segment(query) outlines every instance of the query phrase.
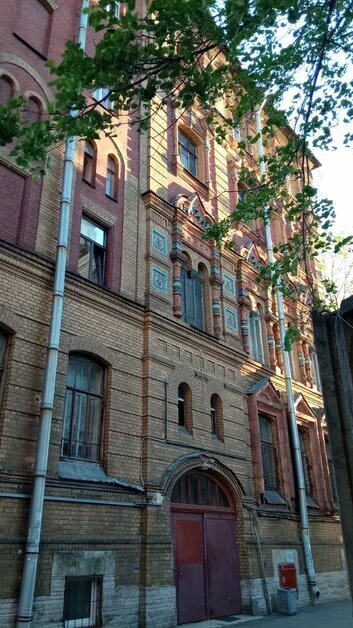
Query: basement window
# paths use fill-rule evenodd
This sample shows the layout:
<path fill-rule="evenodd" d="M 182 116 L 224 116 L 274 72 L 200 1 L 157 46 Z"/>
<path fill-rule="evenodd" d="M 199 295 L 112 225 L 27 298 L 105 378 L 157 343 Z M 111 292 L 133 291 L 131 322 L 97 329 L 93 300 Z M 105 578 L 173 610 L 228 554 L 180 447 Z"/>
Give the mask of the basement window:
<path fill-rule="evenodd" d="M 90 576 L 81 576 L 79 577 L 67 577 L 65 584 L 64 617 L 64 628 L 95 627 L 101 626 L 101 603 L 102 577 Z"/>

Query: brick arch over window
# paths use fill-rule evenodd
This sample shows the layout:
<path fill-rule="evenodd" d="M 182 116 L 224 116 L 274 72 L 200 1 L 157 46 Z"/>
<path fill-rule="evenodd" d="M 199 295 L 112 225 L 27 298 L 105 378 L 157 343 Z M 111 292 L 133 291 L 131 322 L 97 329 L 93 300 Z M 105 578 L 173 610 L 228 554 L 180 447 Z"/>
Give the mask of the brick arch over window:
<path fill-rule="evenodd" d="M 10 83 L 11 87 L 11 97 L 18 97 L 20 94 L 20 85 L 16 77 L 12 73 L 7 70 L 0 68 L 0 79 L 4 79 L 8 81 Z"/>
<path fill-rule="evenodd" d="M 62 346 L 63 350 L 68 353 L 76 352 L 89 354 L 108 365 L 112 365 L 114 362 L 114 352 L 108 347 L 94 338 L 83 336 L 71 336 L 63 335 Z"/>
<path fill-rule="evenodd" d="M 43 77 L 28 63 L 20 57 L 12 53 L 4 52 L 0 52 L 0 63 L 7 63 L 11 64 L 15 67 L 18 67 L 22 69 L 30 75 L 41 89 L 45 97 L 48 102 L 53 103 L 54 101 L 54 96 Z M 11 75 L 16 82 L 18 89 L 18 94 L 16 91 L 16 97 L 20 92 L 20 88 L 18 83 L 16 79 Z M 4 71 L 0 68 L 0 73 Z M 8 75 L 11 73 L 5 71 Z"/>

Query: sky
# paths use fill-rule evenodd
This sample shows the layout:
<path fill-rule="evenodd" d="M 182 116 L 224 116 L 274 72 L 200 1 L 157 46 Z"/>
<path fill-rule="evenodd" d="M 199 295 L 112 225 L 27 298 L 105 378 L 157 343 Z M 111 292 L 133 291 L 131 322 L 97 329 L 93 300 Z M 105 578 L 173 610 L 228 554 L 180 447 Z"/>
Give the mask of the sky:
<path fill-rule="evenodd" d="M 334 151 L 325 151 L 314 149 L 314 153 L 323 166 L 314 171 L 314 181 L 319 190 L 321 195 L 330 199 L 334 202 L 336 217 L 334 228 L 335 233 L 349 235 L 353 235 L 353 196 L 352 192 L 353 182 L 353 149 L 349 148 L 343 147 L 342 138 L 338 138 L 336 143 L 339 147 Z"/>

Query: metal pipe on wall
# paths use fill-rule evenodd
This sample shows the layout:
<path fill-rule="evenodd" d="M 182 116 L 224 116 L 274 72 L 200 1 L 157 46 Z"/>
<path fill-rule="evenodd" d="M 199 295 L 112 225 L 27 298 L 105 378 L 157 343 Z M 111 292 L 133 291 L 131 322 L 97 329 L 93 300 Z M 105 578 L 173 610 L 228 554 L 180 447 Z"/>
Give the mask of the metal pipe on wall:
<path fill-rule="evenodd" d="M 301 532 L 304 560 L 309 589 L 314 601 L 319 599 L 320 593 L 316 581 L 316 576 L 311 547 L 304 476 L 296 414 L 289 355 L 289 351 L 283 350 L 284 372 L 288 406 L 289 422 L 291 437 L 298 496 Z M 264 148 L 262 134 L 262 126 L 261 115 L 265 102 L 265 100 L 255 113 L 256 123 L 256 131 L 258 135 L 258 140 L 257 142 L 260 174 L 262 178 L 266 173 L 266 164 L 264 160 Z M 276 296 L 281 344 L 284 349 L 285 344 L 286 328 L 285 320 L 283 295 L 278 285 L 276 287 Z M 270 266 L 274 263 L 274 259 L 270 221 L 270 215 L 267 209 L 264 220 L 266 243 L 268 258 L 268 262 Z"/>
<path fill-rule="evenodd" d="M 31 500 L 28 524 L 27 538 L 16 623 L 17 628 L 30 627 L 32 622 L 34 595 L 39 553 L 48 458 L 56 379 L 62 319 L 66 265 L 70 215 L 71 211 L 75 145 L 75 137 L 69 137 L 66 142 L 59 219 L 52 304 L 44 378 L 40 417 L 40 423 L 35 462 L 33 490 Z M 90 0 L 82 0 L 77 41 L 80 47 L 84 50 L 88 23 L 88 11 Z"/>

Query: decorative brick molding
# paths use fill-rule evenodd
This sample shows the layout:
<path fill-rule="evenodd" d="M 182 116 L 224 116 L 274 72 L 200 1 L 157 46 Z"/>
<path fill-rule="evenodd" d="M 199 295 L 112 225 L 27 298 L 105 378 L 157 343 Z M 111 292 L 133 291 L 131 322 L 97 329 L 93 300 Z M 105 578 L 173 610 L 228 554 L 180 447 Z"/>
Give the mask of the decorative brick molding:
<path fill-rule="evenodd" d="M 9 63 L 19 67 L 26 71 L 30 75 L 31 75 L 41 88 L 49 102 L 54 102 L 54 97 L 52 91 L 48 88 L 47 84 L 39 73 L 30 65 L 20 57 L 12 53 L 4 52 L 0 52 L 0 63 Z"/>
<path fill-rule="evenodd" d="M 96 339 L 84 336 L 70 336 L 64 335 L 62 343 L 62 348 L 66 353 L 76 352 L 87 353 L 99 358 L 108 364 L 113 365 L 115 361 L 114 351 Z"/>

